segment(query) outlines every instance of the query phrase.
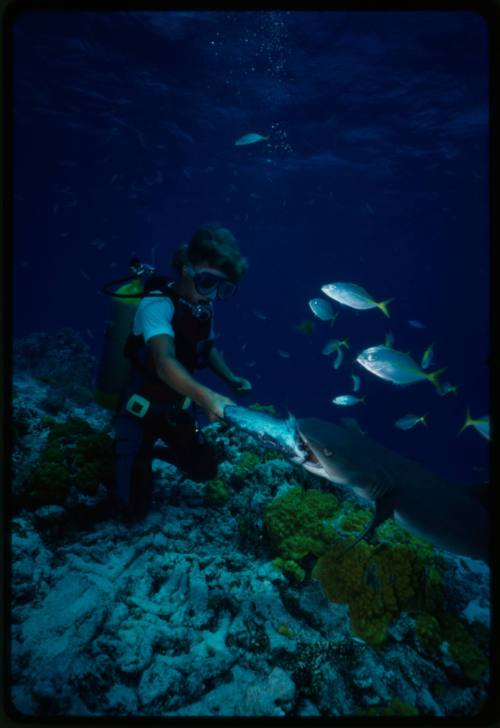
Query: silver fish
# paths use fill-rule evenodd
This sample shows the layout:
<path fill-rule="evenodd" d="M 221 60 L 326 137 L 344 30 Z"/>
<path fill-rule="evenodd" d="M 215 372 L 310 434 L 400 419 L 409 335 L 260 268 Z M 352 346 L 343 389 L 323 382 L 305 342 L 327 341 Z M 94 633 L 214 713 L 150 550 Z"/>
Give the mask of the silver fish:
<path fill-rule="evenodd" d="M 408 324 L 414 328 L 423 329 L 427 328 L 426 325 L 421 322 L 417 320 L 410 320 L 409 319 Z"/>
<path fill-rule="evenodd" d="M 452 385 L 450 382 L 446 381 L 441 383 L 438 386 L 438 393 L 441 397 L 451 392 L 455 394 L 456 397 L 458 386 L 459 385 Z"/>
<path fill-rule="evenodd" d="M 421 416 L 412 414 L 408 414 L 400 418 L 395 422 L 395 426 L 403 430 L 408 430 L 412 428 L 419 423 L 426 424 L 426 414 Z"/>
<path fill-rule="evenodd" d="M 349 394 L 347 395 L 342 395 L 335 397 L 332 401 L 332 403 L 341 406 L 352 406 L 365 401 L 364 398 L 359 398 L 355 396 Z"/>
<path fill-rule="evenodd" d="M 359 310 L 365 310 L 375 308 L 379 308 L 383 312 L 385 316 L 389 317 L 387 306 L 394 299 L 392 298 L 377 303 L 370 294 L 363 288 L 357 284 L 341 282 L 326 284 L 321 287 L 321 291 L 334 300 L 343 305 Z"/>
<path fill-rule="evenodd" d="M 316 317 L 323 321 L 329 321 L 333 324 L 338 314 L 334 312 L 333 308 L 329 302 L 323 299 L 315 298 L 310 300 L 309 300 L 308 304 L 311 310 Z"/>
<path fill-rule="evenodd" d="M 429 380 L 438 388 L 438 377 L 444 372 L 446 368 L 439 369 L 431 373 L 424 372 L 417 363 L 413 360 L 409 354 L 395 350 L 395 349 L 381 345 L 367 348 L 357 356 L 356 361 L 367 370 L 378 377 L 399 385 L 406 385 L 420 381 Z"/>
<path fill-rule="evenodd" d="M 336 355 L 335 359 L 333 363 L 333 367 L 335 370 L 339 369 L 342 363 L 344 356 L 344 351 L 340 348 L 339 348 Z"/>
<path fill-rule="evenodd" d="M 293 461 L 300 464 L 305 461 L 307 454 L 297 430 L 295 418 L 291 415 L 286 419 L 280 419 L 258 410 L 254 410 L 234 405 L 227 405 L 224 409 L 224 419 L 227 423 L 244 431 L 253 436 L 265 445 L 282 452 Z"/>
<path fill-rule="evenodd" d="M 322 355 L 328 355 L 339 350 L 343 346 L 349 348 L 348 339 L 341 340 L 337 339 L 330 339 L 325 345 L 322 350 Z"/>
<path fill-rule="evenodd" d="M 258 142 L 269 139 L 269 136 L 264 136 L 257 133 L 248 133 L 237 139 L 234 143 L 235 146 L 240 146 L 252 144 Z"/>

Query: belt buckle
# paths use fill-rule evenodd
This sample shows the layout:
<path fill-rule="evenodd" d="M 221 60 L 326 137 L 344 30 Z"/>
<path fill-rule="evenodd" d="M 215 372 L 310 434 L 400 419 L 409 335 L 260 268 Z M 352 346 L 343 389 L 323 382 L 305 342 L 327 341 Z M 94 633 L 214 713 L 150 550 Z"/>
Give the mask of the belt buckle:
<path fill-rule="evenodd" d="M 137 394 L 133 394 L 129 399 L 126 405 L 126 410 L 135 416 L 143 418 L 149 409 L 150 405 L 149 401 L 143 397 Z"/>

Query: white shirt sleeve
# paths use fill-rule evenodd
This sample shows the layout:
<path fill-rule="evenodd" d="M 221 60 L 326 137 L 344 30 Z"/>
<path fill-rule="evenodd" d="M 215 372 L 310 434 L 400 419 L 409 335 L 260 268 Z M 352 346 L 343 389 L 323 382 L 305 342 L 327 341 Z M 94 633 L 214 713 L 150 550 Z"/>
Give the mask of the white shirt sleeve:
<path fill-rule="evenodd" d="M 134 335 L 142 334 L 146 343 L 153 336 L 160 334 L 166 334 L 174 338 L 174 331 L 172 325 L 172 321 L 174 314 L 174 306 L 172 300 L 168 297 L 147 297 L 141 300 L 135 315 L 133 327 L 133 331 Z M 154 293 L 160 293 L 160 291 L 154 291 Z"/>

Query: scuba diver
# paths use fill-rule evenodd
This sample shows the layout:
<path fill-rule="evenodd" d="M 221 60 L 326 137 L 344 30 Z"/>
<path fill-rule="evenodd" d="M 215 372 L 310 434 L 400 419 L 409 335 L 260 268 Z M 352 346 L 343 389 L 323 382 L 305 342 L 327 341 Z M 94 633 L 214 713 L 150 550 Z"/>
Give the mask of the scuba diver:
<path fill-rule="evenodd" d="M 115 420 L 116 456 L 114 510 L 128 521 L 142 519 L 149 510 L 153 486 L 152 459 L 158 457 L 175 465 L 193 480 L 209 480 L 217 475 L 217 462 L 197 423 L 195 407 L 199 407 L 211 421 L 222 420 L 225 406 L 235 404 L 231 399 L 200 383 L 193 374 L 196 369 L 208 367 L 240 395 L 253 389 L 249 381 L 232 373 L 214 344 L 213 303 L 216 299 L 228 299 L 236 293 L 239 280 L 248 266 L 231 231 L 216 224 L 207 224 L 198 228 L 189 244 L 181 245 L 172 258 L 171 266 L 179 273 L 177 280 L 156 276 L 151 266 L 141 266 L 136 258 L 132 270 L 147 280 L 137 287 L 137 276 L 132 287 L 122 287 L 127 293 L 110 293 L 113 297 L 127 299 L 128 314 L 122 315 L 121 342 L 113 348 L 123 364 L 123 356 L 129 361 L 125 384 L 118 384 L 121 375 L 118 367 L 109 366 L 114 357 L 105 356 L 98 374 L 96 398 L 102 405 L 117 409 Z M 123 347 L 125 329 L 129 330 L 133 315 L 133 325 Z M 120 328 L 114 321 L 115 340 L 121 340 L 116 335 Z M 166 446 L 154 447 L 159 438 Z"/>

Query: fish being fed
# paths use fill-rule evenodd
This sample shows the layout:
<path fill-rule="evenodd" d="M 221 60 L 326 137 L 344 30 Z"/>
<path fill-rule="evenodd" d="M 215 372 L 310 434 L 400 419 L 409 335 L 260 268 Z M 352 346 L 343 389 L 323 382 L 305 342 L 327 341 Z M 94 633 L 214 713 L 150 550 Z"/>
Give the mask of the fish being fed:
<path fill-rule="evenodd" d="M 427 414 L 421 415 L 408 414 L 400 418 L 395 422 L 395 426 L 403 430 L 407 430 L 411 429 L 420 422 L 425 425 L 427 424 L 426 420 Z"/>
<path fill-rule="evenodd" d="M 408 353 L 401 352 L 389 347 L 381 345 L 365 349 L 356 357 L 356 361 L 368 371 L 377 376 L 398 385 L 406 385 L 420 381 L 429 380 L 434 386 L 438 387 L 438 377 L 445 371 L 446 367 L 435 371 L 431 373 L 424 372 Z"/>
<path fill-rule="evenodd" d="M 332 399 L 332 403 L 341 406 L 352 406 L 365 401 L 365 398 L 359 398 L 355 396 L 347 394 L 349 395 L 340 395 Z"/>
<path fill-rule="evenodd" d="M 472 418 L 468 409 L 467 408 L 466 418 L 465 422 L 458 434 L 461 434 L 467 427 L 472 426 L 477 431 L 484 437 L 488 440 L 490 440 L 490 420 L 489 416 L 484 416 L 480 418 L 476 419 Z"/>
<path fill-rule="evenodd" d="M 384 301 L 376 302 L 372 297 L 365 289 L 358 285 L 351 283 L 336 282 L 335 283 L 326 284 L 321 287 L 321 291 L 326 295 L 341 304 L 359 310 L 365 310 L 374 308 L 378 308 L 383 312 L 385 316 L 389 317 L 387 306 L 394 299 L 390 298 Z"/>
<path fill-rule="evenodd" d="M 269 139 L 269 136 L 264 136 L 260 134 L 256 133 L 248 133 L 237 139 L 234 143 L 235 146 L 240 146 L 252 144 L 258 142 Z"/>
<path fill-rule="evenodd" d="M 306 459 L 307 453 L 304 447 L 296 426 L 296 419 L 291 415 L 286 419 L 277 418 L 260 410 L 254 410 L 234 405 L 227 405 L 224 409 L 224 419 L 228 424 L 236 427 L 255 437 L 264 444 L 274 449 L 278 449 L 294 462 L 300 464 Z"/>
<path fill-rule="evenodd" d="M 370 539 L 381 524 L 391 517 L 407 531 L 446 551 L 487 562 L 489 558 L 489 518 L 488 513 L 489 485 L 466 487 L 451 483 L 433 474 L 414 461 L 403 457 L 358 432 L 315 418 L 297 419 L 299 433 L 314 457 L 302 463 L 305 469 L 352 490 L 359 496 L 375 504 L 375 513 L 368 527 L 349 544 L 347 551 L 363 539 Z"/>
<path fill-rule="evenodd" d="M 333 308 L 329 302 L 322 299 L 317 298 L 309 300 L 308 304 L 314 315 L 318 318 L 323 321 L 331 321 L 332 325 L 339 314 L 334 312 Z"/>

